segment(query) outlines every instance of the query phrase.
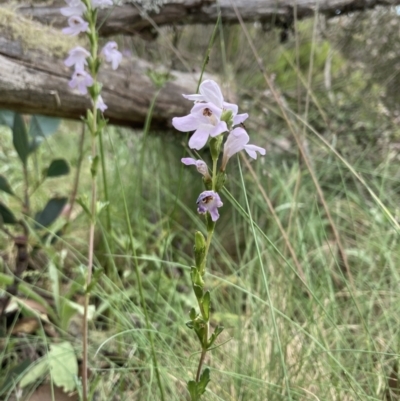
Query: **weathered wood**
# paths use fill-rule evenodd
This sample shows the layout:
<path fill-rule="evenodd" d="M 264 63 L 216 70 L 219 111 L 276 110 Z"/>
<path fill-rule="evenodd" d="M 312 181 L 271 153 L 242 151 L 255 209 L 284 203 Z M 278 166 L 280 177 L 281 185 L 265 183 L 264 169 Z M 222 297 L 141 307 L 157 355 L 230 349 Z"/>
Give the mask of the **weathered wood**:
<path fill-rule="evenodd" d="M 43 51 L 25 49 L 20 41 L 0 37 L 0 108 L 13 110 L 23 113 L 35 113 L 65 118 L 80 119 L 90 104 L 89 96 L 83 96 L 68 87 L 68 82 L 72 74 L 72 70 L 64 66 L 63 61 L 47 54 Z M 113 71 L 106 65 L 102 66 L 99 76 L 99 81 L 103 83 L 102 97 L 108 106 L 105 115 L 111 123 L 134 127 L 143 127 L 150 103 L 158 90 L 146 73 L 151 70 L 155 70 L 154 66 L 142 60 L 131 58 L 125 58 L 117 71 Z M 164 129 L 171 127 L 171 117 L 176 116 L 182 116 L 189 112 L 191 104 L 182 97 L 182 93 L 195 93 L 198 77 L 193 74 L 171 71 L 172 80 L 163 87 L 157 99 L 153 116 L 153 127 Z"/>
<path fill-rule="evenodd" d="M 222 20 L 226 23 L 237 23 L 237 17 L 232 4 L 235 4 L 244 21 L 258 21 L 262 23 L 270 23 L 285 27 L 285 24 L 291 23 L 295 14 L 300 19 L 312 16 L 317 12 L 328 17 L 333 17 L 351 12 L 370 9 L 380 5 L 389 6 L 400 4 L 400 0 L 218 0 L 219 6 L 215 0 L 172 0 L 162 6 L 159 12 L 151 12 L 145 18 L 136 4 L 127 4 L 116 6 L 111 10 L 102 10 L 99 15 L 102 22 L 100 33 L 104 36 L 119 34 L 129 35 L 138 34 L 146 35 L 154 31 L 154 26 L 192 24 L 214 24 L 220 9 Z M 66 26 L 66 18 L 60 14 L 59 9 L 66 4 L 58 1 L 52 5 L 42 5 L 23 6 L 19 8 L 19 12 L 40 22 L 58 27 Z"/>

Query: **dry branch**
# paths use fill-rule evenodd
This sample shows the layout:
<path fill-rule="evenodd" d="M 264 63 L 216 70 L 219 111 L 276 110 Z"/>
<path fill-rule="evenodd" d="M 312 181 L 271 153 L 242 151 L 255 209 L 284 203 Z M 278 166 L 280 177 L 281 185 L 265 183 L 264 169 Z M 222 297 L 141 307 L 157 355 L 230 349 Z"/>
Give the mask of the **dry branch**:
<path fill-rule="evenodd" d="M 312 16 L 317 12 L 328 17 L 333 17 L 351 12 L 371 9 L 377 6 L 390 6 L 400 4 L 400 0 L 253 0 L 218 0 L 219 8 L 215 0 L 172 0 L 162 6 L 159 13 L 151 12 L 145 18 L 136 4 L 126 4 L 114 7 L 113 11 L 105 10 L 100 13 L 100 21 L 104 21 L 101 26 L 100 33 L 104 36 L 119 34 L 131 35 L 140 33 L 145 36 L 154 31 L 154 26 L 193 24 L 214 24 L 220 9 L 222 20 L 226 23 L 237 23 L 237 18 L 232 4 L 235 4 L 244 21 L 258 21 L 265 24 L 272 24 L 285 27 L 292 22 L 295 14 L 300 19 Z M 59 12 L 59 8 L 65 6 L 64 2 L 57 2 L 52 5 L 34 5 L 27 7 L 19 7 L 19 13 L 45 24 L 61 27 L 66 25 L 65 18 Z"/>
<path fill-rule="evenodd" d="M 90 104 L 89 97 L 81 95 L 67 87 L 72 71 L 64 66 L 62 59 L 50 55 L 46 52 L 35 49 L 25 49 L 20 40 L 14 40 L 0 37 L 0 108 L 14 110 L 22 113 L 41 114 L 66 118 L 79 119 Z M 132 58 L 123 60 L 122 64 L 118 70 L 113 71 L 107 66 L 102 66 L 98 81 L 103 83 L 102 97 L 108 106 L 105 114 L 111 123 L 134 127 L 143 127 L 150 103 L 157 91 L 156 87 L 148 76 L 148 71 L 155 70 L 154 66 L 144 61 Z M 171 117 L 187 114 L 190 104 L 182 97 L 182 93 L 195 93 L 198 77 L 193 74 L 171 71 L 172 80 L 165 85 L 158 96 L 153 116 L 153 127 L 164 129 L 170 127 Z"/>

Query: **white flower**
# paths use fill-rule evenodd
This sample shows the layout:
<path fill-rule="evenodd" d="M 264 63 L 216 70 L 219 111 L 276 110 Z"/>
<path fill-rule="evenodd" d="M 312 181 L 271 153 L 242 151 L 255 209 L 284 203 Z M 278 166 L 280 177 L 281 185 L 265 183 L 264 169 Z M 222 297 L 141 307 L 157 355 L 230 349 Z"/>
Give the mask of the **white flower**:
<path fill-rule="evenodd" d="M 66 60 L 65 58 L 64 64 L 69 67 L 74 66 L 76 71 L 77 70 L 84 70 L 84 66 L 88 64 L 87 63 L 86 58 L 90 56 L 90 54 L 87 50 L 80 46 L 77 46 L 69 51 L 69 56 Z"/>
<path fill-rule="evenodd" d="M 248 154 L 248 155 L 254 159 L 257 159 L 257 151 L 262 155 L 266 153 L 265 149 L 254 145 L 248 144 L 249 140 L 249 136 L 245 130 L 241 127 L 237 127 L 231 131 L 224 145 L 224 150 L 221 168 L 222 171 L 224 171 L 227 163 L 230 158 L 235 154 L 244 149 Z"/>

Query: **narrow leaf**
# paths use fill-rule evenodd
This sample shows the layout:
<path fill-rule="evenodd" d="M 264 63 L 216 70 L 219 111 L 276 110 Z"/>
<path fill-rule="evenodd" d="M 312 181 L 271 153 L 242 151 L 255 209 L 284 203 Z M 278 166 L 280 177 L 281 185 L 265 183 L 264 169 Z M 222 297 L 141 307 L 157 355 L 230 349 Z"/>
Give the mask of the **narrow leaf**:
<path fill-rule="evenodd" d="M 68 175 L 70 171 L 69 165 L 65 159 L 53 159 L 49 167 L 44 171 L 44 175 L 47 177 L 58 177 L 64 175 Z"/>
<path fill-rule="evenodd" d="M 29 152 L 29 145 L 27 131 L 25 123 L 21 115 L 16 113 L 14 118 L 13 129 L 13 144 L 17 152 L 19 157 L 25 166 L 26 165 Z"/>
<path fill-rule="evenodd" d="M 5 205 L 0 202 L 0 223 L 1 225 L 1 221 L 5 224 L 16 224 L 17 222 L 17 220 L 14 215 Z"/>
<path fill-rule="evenodd" d="M 6 178 L 2 175 L 0 175 L 0 190 L 7 193 L 11 195 L 14 195 L 14 192 L 13 192 L 11 187 Z"/>
<path fill-rule="evenodd" d="M 62 211 L 64 207 L 67 203 L 68 199 L 66 196 L 61 198 L 56 198 L 50 199 L 43 210 L 35 215 L 35 219 L 38 225 L 46 227 L 50 225 L 55 221 Z"/>

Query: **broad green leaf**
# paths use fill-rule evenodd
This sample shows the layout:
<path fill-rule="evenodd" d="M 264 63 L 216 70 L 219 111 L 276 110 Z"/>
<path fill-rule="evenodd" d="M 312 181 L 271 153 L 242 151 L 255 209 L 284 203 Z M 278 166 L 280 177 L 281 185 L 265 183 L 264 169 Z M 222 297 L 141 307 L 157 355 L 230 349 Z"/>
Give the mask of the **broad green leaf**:
<path fill-rule="evenodd" d="M 14 195 L 14 192 L 13 192 L 11 187 L 6 178 L 2 175 L 0 175 L 0 190 L 7 193 L 11 195 Z"/>
<path fill-rule="evenodd" d="M 1 223 L 1 222 L 5 224 L 16 224 L 17 222 L 17 220 L 14 215 L 4 204 L 0 202 L 0 225 Z"/>
<path fill-rule="evenodd" d="M 47 177 L 56 177 L 69 174 L 70 170 L 69 166 L 66 160 L 64 159 L 53 159 L 49 167 L 44 171 L 44 175 Z"/>
<path fill-rule="evenodd" d="M 16 113 L 14 118 L 13 129 L 13 144 L 20 158 L 24 165 L 26 165 L 28 156 L 30 151 L 26 126 L 21 115 Z"/>
<path fill-rule="evenodd" d="M 68 342 L 64 342 L 51 345 L 50 351 L 48 355 L 51 375 L 53 381 L 58 387 L 63 387 L 65 392 L 71 392 L 75 390 L 76 386 L 76 378 L 78 374 L 78 365 L 76 356 L 72 345 Z"/>
<path fill-rule="evenodd" d="M 31 368 L 28 368 L 26 373 L 21 380 L 19 384 L 22 389 L 30 384 L 35 383 L 40 379 L 42 379 L 48 372 L 48 363 L 47 358 L 45 355 L 43 358 L 39 359 L 36 363 L 31 365 Z"/>
<path fill-rule="evenodd" d="M 67 197 L 62 197 L 60 198 L 56 198 L 50 199 L 43 210 L 35 215 L 35 219 L 38 225 L 46 227 L 50 225 L 55 221 L 62 211 L 64 207 L 67 203 L 68 199 Z"/>
<path fill-rule="evenodd" d="M 11 111 L 7 110 L 0 110 L 0 123 L 1 125 L 5 125 L 11 128 L 13 127 L 15 113 Z"/>

